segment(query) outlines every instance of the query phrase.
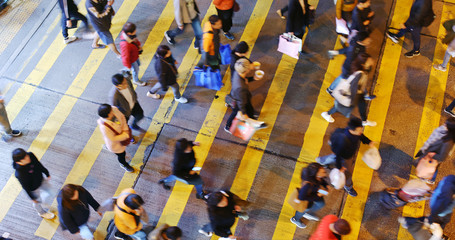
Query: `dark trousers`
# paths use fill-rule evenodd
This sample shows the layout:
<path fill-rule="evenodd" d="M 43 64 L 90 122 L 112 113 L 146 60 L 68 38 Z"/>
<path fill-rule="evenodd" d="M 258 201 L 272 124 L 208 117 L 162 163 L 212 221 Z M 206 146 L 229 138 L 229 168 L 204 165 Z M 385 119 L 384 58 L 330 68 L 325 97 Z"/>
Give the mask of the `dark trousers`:
<path fill-rule="evenodd" d="M 446 109 L 450 111 L 452 111 L 455 107 L 455 98 L 449 105 Z"/>
<path fill-rule="evenodd" d="M 222 23 L 222 28 L 225 33 L 230 31 L 230 30 L 232 26 L 232 20 L 234 11 L 232 7 L 231 9 L 227 10 L 224 10 L 216 9 L 218 14 L 218 17 L 221 19 Z"/>
<path fill-rule="evenodd" d="M 69 14 L 69 15 L 71 19 L 80 20 L 84 23 L 84 27 L 87 28 L 88 28 L 88 22 L 86 17 L 77 11 L 75 12 L 70 11 Z M 62 12 L 62 21 L 61 19 L 62 33 L 63 37 L 66 38 L 68 37 L 68 28 L 66 25 L 66 18 L 63 16 L 65 16 Z"/>
<path fill-rule="evenodd" d="M 288 11 L 288 5 L 287 5 L 281 9 L 281 12 L 284 16 L 284 13 Z"/>
<path fill-rule="evenodd" d="M 414 44 L 413 51 L 419 51 L 420 49 L 420 35 L 422 27 L 418 26 L 408 26 L 404 29 L 400 29 L 400 31 L 395 35 L 400 38 L 400 37 L 404 36 L 406 32 L 410 32 L 412 36 L 412 39 Z"/>
<path fill-rule="evenodd" d="M 237 114 L 240 109 L 238 107 L 234 107 L 236 108 L 233 108 L 232 112 L 228 119 L 226 123 L 226 127 L 229 128 L 231 127 L 232 123 L 235 118 Z M 254 118 L 254 109 L 250 101 L 248 101 L 248 103 L 246 105 L 246 113 L 243 114 L 247 114 L 249 118 Z"/>
<path fill-rule="evenodd" d="M 134 105 L 132 110 L 131 111 L 131 115 L 127 117 L 127 121 L 129 120 L 130 116 L 133 116 L 134 118 L 132 125 L 132 128 L 136 129 L 140 127 L 137 124 L 140 120 L 144 118 L 144 113 L 142 108 L 138 102 L 137 101 Z"/>
<path fill-rule="evenodd" d="M 191 24 L 195 35 L 196 41 L 195 39 L 194 46 L 198 48 L 203 45 L 202 44 L 203 31 L 201 27 L 201 22 L 198 15 L 193 19 Z M 176 28 L 172 30 L 167 31 L 169 37 L 173 39 L 177 36 L 183 33 L 185 28 L 187 24 L 184 24 L 184 29 Z"/>
<path fill-rule="evenodd" d="M 121 153 L 114 153 L 117 155 L 119 163 L 126 167 L 126 166 L 130 166 L 129 165 L 126 161 L 126 153 L 125 151 Z"/>

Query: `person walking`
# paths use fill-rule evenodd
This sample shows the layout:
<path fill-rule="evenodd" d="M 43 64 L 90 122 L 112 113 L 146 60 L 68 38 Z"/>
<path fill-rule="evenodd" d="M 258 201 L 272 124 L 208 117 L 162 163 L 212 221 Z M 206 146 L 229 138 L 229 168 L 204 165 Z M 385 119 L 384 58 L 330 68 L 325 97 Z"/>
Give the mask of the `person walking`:
<path fill-rule="evenodd" d="M 327 173 L 322 165 L 318 163 L 310 163 L 306 168 L 302 169 L 301 177 L 302 185 L 298 192 L 298 198 L 294 201 L 300 201 L 308 201 L 307 209 L 302 212 L 296 210 L 295 215 L 289 220 L 299 228 L 306 228 L 306 226 L 301 220 L 302 217 L 313 221 L 319 221 L 319 219 L 316 215 L 316 212 L 322 208 L 325 204 L 323 196 L 328 194 L 328 184 L 325 179 L 327 177 Z"/>
<path fill-rule="evenodd" d="M 236 236 L 234 236 L 230 229 L 234 224 L 237 217 L 247 221 L 249 218 L 246 212 L 242 211 L 241 204 L 241 199 L 237 196 L 229 191 L 225 190 L 222 190 L 209 194 L 207 199 L 208 211 L 210 223 L 203 226 L 198 232 L 208 237 L 212 236 L 213 232 L 216 235 L 222 237 L 219 239 L 236 239 Z"/>
<path fill-rule="evenodd" d="M 120 195 L 117 198 L 114 208 L 114 223 L 118 230 L 114 235 L 116 239 L 124 239 L 125 235 L 130 237 L 136 240 L 147 240 L 147 236 L 143 229 L 143 222 L 148 222 L 148 217 L 146 212 L 143 207 L 144 201 L 141 196 L 137 195 L 135 191 L 131 187 L 122 191 Z"/>
<path fill-rule="evenodd" d="M 432 0 L 415 0 L 411 8 L 409 17 L 405 23 L 400 25 L 400 29 L 398 33 L 394 34 L 389 31 L 386 32 L 387 37 L 391 39 L 394 43 L 398 43 L 399 39 L 404 36 L 406 32 L 411 32 L 412 38 L 414 44 L 413 49 L 405 54 L 406 57 L 411 58 L 420 55 L 420 33 L 422 28 L 430 25 L 434 21 L 435 17 L 432 8 Z"/>
<path fill-rule="evenodd" d="M 201 45 L 203 32 L 202 33 L 201 22 L 199 16 L 200 13 L 197 4 L 195 0 L 173 0 L 174 8 L 175 20 L 177 24 L 177 28 L 165 32 L 164 35 L 169 44 L 174 45 L 175 43 L 175 37 L 183 33 L 186 25 L 191 24 L 193 29 L 196 40 L 195 40 L 193 45 L 195 49 L 199 49 Z"/>
<path fill-rule="evenodd" d="M 115 13 L 112 7 L 114 0 L 86 0 L 86 6 L 87 10 L 89 19 L 96 31 L 92 44 L 92 48 L 95 49 L 103 48 L 106 46 L 98 44 L 100 38 L 110 49 L 112 51 L 116 54 L 117 58 L 121 59 L 121 55 L 117 49 L 115 44 L 114 39 L 110 31 L 111 23 L 112 18 Z"/>
<path fill-rule="evenodd" d="M 89 219 L 90 213 L 89 206 L 91 206 L 101 217 L 102 213 L 98 211 L 100 205 L 92 196 L 86 189 L 81 186 L 72 184 L 66 184 L 62 189 L 58 195 L 57 200 L 58 206 L 59 220 L 61 225 L 64 230 L 68 230 L 72 234 L 79 234 L 82 239 L 89 240 L 93 240 L 94 237 L 87 224 Z"/>
<path fill-rule="evenodd" d="M 49 172 L 38 160 L 35 155 L 31 152 L 26 152 L 23 148 L 18 148 L 12 151 L 13 167 L 15 170 L 15 176 L 18 180 L 22 187 L 33 202 L 33 206 L 39 215 L 41 217 L 45 219 L 52 219 L 56 216 L 52 212 L 44 210 L 42 206 L 42 202 L 48 203 L 48 200 L 51 199 L 52 192 L 51 187 L 48 181 L 49 181 L 51 177 Z M 44 199 L 41 199 L 41 195 L 45 195 Z M 46 175 L 46 179 L 43 178 L 43 174 Z"/>
<path fill-rule="evenodd" d="M 179 227 L 175 226 L 172 226 L 172 227 L 167 224 L 162 224 L 149 233 L 148 238 L 148 240 L 180 240 L 182 236 L 182 231 Z"/>
<path fill-rule="evenodd" d="M 147 92 L 147 96 L 158 100 L 161 96 L 157 93 L 161 88 L 163 91 L 167 91 L 169 86 L 173 90 L 174 98 L 176 102 L 182 103 L 186 103 L 189 101 L 181 95 L 179 88 L 180 88 L 177 82 L 178 71 L 176 67 L 177 61 L 173 57 L 169 47 L 165 45 L 160 45 L 154 58 L 155 62 L 155 70 L 158 77 L 158 82 Z"/>
<path fill-rule="evenodd" d="M 452 216 L 453 210 L 455 207 L 455 175 L 448 175 L 441 180 L 436 188 L 433 192 L 430 202 L 431 213 L 428 219 L 430 224 L 435 223 L 439 224 L 443 230 L 450 221 Z"/>
<path fill-rule="evenodd" d="M 353 157 L 356 153 L 359 147 L 359 143 L 367 144 L 371 147 L 375 147 L 375 143 L 363 134 L 363 130 L 362 120 L 355 117 L 350 118 L 347 128 L 338 128 L 332 134 L 330 138 L 330 144 L 333 154 L 327 155 L 316 159 L 317 162 L 323 165 L 330 165 L 335 164 L 335 167 L 345 174 L 346 178 L 346 183 L 344 190 L 353 197 L 357 197 L 357 193 L 353 187 L 352 176 L 355 164 Z"/>
<path fill-rule="evenodd" d="M 162 185 L 165 190 L 170 190 L 170 186 L 168 186 L 168 183 L 178 180 L 186 184 L 194 185 L 197 191 L 196 196 L 197 199 L 202 199 L 205 195 L 203 188 L 203 182 L 197 171 L 193 170 L 196 163 L 196 160 L 193 148 L 193 146 L 198 146 L 201 144 L 199 142 L 195 142 L 189 141 L 184 138 L 177 140 L 174 155 L 173 166 L 172 171 L 172 175 L 158 181 L 158 183 Z"/>
<path fill-rule="evenodd" d="M 129 69 L 132 74 L 133 78 L 133 83 L 139 86 L 145 86 L 146 82 L 139 80 L 139 65 L 140 67 L 139 55 L 143 52 L 140 41 L 137 39 L 136 30 L 136 25 L 128 21 L 123 27 L 120 38 L 121 39 L 120 43 L 121 53 L 122 62 L 125 67 Z"/>
<path fill-rule="evenodd" d="M 335 240 L 342 239 L 340 238 L 344 235 L 348 235 L 350 233 L 351 229 L 349 222 L 334 215 L 330 214 L 330 215 L 325 216 L 321 221 L 316 230 L 311 236 L 309 240 Z"/>
<path fill-rule="evenodd" d="M 343 20 L 345 23 L 347 28 L 349 29 L 351 25 L 353 12 L 357 4 L 357 0 L 338 0 L 336 3 L 336 8 L 335 6 L 336 12 L 336 18 L 339 20 Z M 348 39 L 348 35 L 342 33 L 338 33 L 340 36 L 340 40 L 343 45 L 347 44 Z"/>
<path fill-rule="evenodd" d="M 202 56 L 199 64 L 197 65 L 200 67 L 205 66 L 209 66 L 213 69 L 220 69 L 221 57 L 219 52 L 220 44 L 220 40 L 219 33 L 222 26 L 222 22 L 217 15 L 211 15 L 208 22 L 206 22 L 204 26 Z"/>
<path fill-rule="evenodd" d="M 367 32 L 368 34 L 371 32 L 370 25 L 375 13 L 371 9 L 371 1 L 369 0 L 358 0 L 358 2 L 352 13 L 352 21 L 350 29 L 351 31 L 350 38 L 352 38 L 356 33 L 361 32 Z"/>
<path fill-rule="evenodd" d="M 115 74 L 112 78 L 113 87 L 110 92 L 110 102 L 113 106 L 117 107 L 120 111 L 125 117 L 127 123 L 129 119 L 132 115 L 134 118 L 132 125 L 131 123 L 131 128 L 135 130 L 142 131 L 146 131 L 138 126 L 138 122 L 143 119 L 144 115 L 143 110 L 138 101 L 137 96 L 130 79 L 132 78 L 127 73 L 127 77 L 121 74 Z"/>
<path fill-rule="evenodd" d="M 213 4 L 215 5 L 217 11 L 217 15 L 218 15 L 222 22 L 222 28 L 224 33 L 223 33 L 226 38 L 230 40 L 234 40 L 235 38 L 230 32 L 232 25 L 232 20 L 234 13 L 234 5 L 236 4 L 235 0 L 213 0 Z"/>
<path fill-rule="evenodd" d="M 58 2 L 62 15 L 61 25 L 62 29 L 62 34 L 64 38 L 64 44 L 68 44 L 78 39 L 77 38 L 76 36 L 68 36 L 68 28 L 72 28 L 77 26 L 73 26 L 73 24 L 72 20 L 81 20 L 84 24 L 85 29 L 88 29 L 88 21 L 86 17 L 80 13 L 78 12 L 78 8 L 76 4 L 75 5 L 74 0 L 58 0 Z"/>
<path fill-rule="evenodd" d="M 336 92 L 332 93 L 335 99 L 335 103 L 333 107 L 327 112 L 320 113 L 324 119 L 330 123 L 332 123 L 336 120 L 331 116 L 336 112 L 341 112 L 345 117 L 349 118 L 351 113 L 355 106 L 357 106 L 361 117 L 363 126 L 376 126 L 376 122 L 367 120 L 367 108 L 365 100 L 365 96 L 367 95 L 366 87 L 368 79 L 368 75 L 366 70 L 371 68 L 373 61 L 367 53 L 361 53 L 354 61 L 352 66 L 353 70 L 350 70 L 354 73 L 346 80 L 350 83 L 344 86 L 348 88 L 339 89 L 335 88 Z"/>
<path fill-rule="evenodd" d="M 129 165 L 126 161 L 126 153 L 125 151 L 126 147 L 129 143 L 125 142 L 130 139 L 130 130 L 126 121 L 125 117 L 117 107 L 106 104 L 101 104 L 98 110 L 98 114 L 100 117 L 97 121 L 99 127 L 105 141 L 105 145 L 109 151 L 114 153 L 117 155 L 120 166 L 128 172 L 134 172 L 134 168 Z"/>
<path fill-rule="evenodd" d="M 9 140 L 12 137 L 17 137 L 21 135 L 22 133 L 21 131 L 12 129 L 7 115 L 6 108 L 3 96 L 0 92 L 0 125 L 2 129 L 2 138 L 5 142 Z"/>
<path fill-rule="evenodd" d="M 286 26 L 286 32 L 299 38 L 302 39 L 305 33 L 306 29 L 310 24 L 310 10 L 314 10 L 314 7 L 309 5 L 307 0 L 289 0 L 288 8 L 288 12 L 289 10 Z M 301 52 L 303 51 L 301 48 Z M 303 49 L 303 44 L 302 47 Z"/>
<path fill-rule="evenodd" d="M 437 70 L 445 72 L 447 70 L 447 66 L 450 61 L 451 57 L 455 56 L 455 19 L 451 19 L 443 23 L 444 28 L 445 28 L 447 33 L 443 40 L 442 41 L 443 44 L 447 44 L 448 45 L 443 59 L 443 63 L 441 64 L 436 64 L 432 66 Z M 454 102 L 452 106 L 448 107 L 448 111 L 444 111 L 449 114 L 453 117 L 455 117 L 455 114 L 450 114 L 449 112 L 451 112 L 455 106 Z"/>

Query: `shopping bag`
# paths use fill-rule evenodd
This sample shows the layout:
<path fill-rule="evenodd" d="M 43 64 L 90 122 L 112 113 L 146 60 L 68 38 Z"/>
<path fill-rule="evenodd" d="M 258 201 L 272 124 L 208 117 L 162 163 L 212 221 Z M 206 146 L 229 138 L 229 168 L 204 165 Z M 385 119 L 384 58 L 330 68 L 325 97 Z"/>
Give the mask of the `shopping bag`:
<path fill-rule="evenodd" d="M 222 85 L 221 72 L 217 69 L 218 70 L 213 70 L 209 67 L 205 67 L 203 68 L 197 68 L 192 72 L 195 76 L 196 80 L 196 86 L 204 87 L 210 89 L 217 90 L 217 91 L 221 89 Z"/>
<path fill-rule="evenodd" d="M 345 185 L 346 179 L 345 174 L 338 169 L 336 168 L 335 168 L 331 170 L 329 176 L 331 184 L 335 187 L 334 188 L 338 190 L 343 188 Z"/>
<path fill-rule="evenodd" d="M 346 21 L 343 19 L 334 18 L 336 19 L 336 32 L 339 34 L 349 35 L 350 33 L 349 29 L 348 29 Z"/>
<path fill-rule="evenodd" d="M 280 36 L 279 40 L 278 51 L 285 54 L 297 59 L 299 58 L 299 51 L 301 50 L 302 46 L 302 40 L 292 35 L 286 34 L 288 33 L 284 33 Z"/>
<path fill-rule="evenodd" d="M 224 45 L 222 44 L 221 44 L 219 49 L 221 58 L 221 65 L 229 65 L 231 61 L 231 49 L 229 44 Z"/>
<path fill-rule="evenodd" d="M 363 155 L 362 160 L 366 163 L 368 167 L 372 168 L 374 170 L 378 170 L 382 163 L 382 160 L 378 150 L 376 147 L 370 147 Z"/>
<path fill-rule="evenodd" d="M 309 201 L 303 201 L 298 199 L 299 191 L 299 190 L 297 187 L 290 195 L 287 202 L 297 211 L 302 212 L 307 208 L 308 202 Z"/>
<path fill-rule="evenodd" d="M 230 132 L 235 136 L 243 140 L 247 141 L 253 136 L 256 131 L 256 128 L 251 124 L 246 121 L 240 119 L 236 117 L 233 121 L 233 122 L 230 128 Z"/>
<path fill-rule="evenodd" d="M 430 152 L 425 157 L 421 158 L 417 165 L 416 169 L 416 173 L 417 177 L 425 179 L 431 179 L 433 176 L 435 172 L 438 165 L 438 161 L 432 158 L 435 154 L 436 153 Z"/>

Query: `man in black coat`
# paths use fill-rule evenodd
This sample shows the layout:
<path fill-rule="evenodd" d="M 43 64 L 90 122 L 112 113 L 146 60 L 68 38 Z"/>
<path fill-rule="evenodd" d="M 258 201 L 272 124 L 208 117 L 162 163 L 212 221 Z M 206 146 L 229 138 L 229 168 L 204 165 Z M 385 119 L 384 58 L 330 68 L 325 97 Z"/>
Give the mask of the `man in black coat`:
<path fill-rule="evenodd" d="M 435 17 L 432 8 L 432 0 L 415 0 L 411 8 L 410 15 L 406 22 L 400 26 L 401 28 L 398 33 L 394 34 L 389 31 L 388 30 L 386 34 L 394 43 L 398 43 L 399 39 L 407 32 L 411 32 L 414 45 L 413 50 L 404 54 L 409 58 L 420 55 L 420 34 L 422 27 L 426 27 L 430 25 L 433 21 Z"/>
<path fill-rule="evenodd" d="M 49 219 L 53 219 L 55 216 L 52 212 L 47 212 L 42 208 L 41 204 L 42 202 L 40 196 L 41 191 L 46 191 L 48 199 L 52 193 L 48 181 L 50 177 L 49 171 L 39 162 L 35 155 L 31 152 L 26 152 L 24 149 L 18 148 L 13 151 L 12 155 L 13 161 L 13 167 L 15 170 L 15 175 L 22 187 L 26 192 L 33 202 L 33 205 L 35 209 L 42 218 Z M 47 175 L 47 180 L 43 179 L 43 174 Z"/>

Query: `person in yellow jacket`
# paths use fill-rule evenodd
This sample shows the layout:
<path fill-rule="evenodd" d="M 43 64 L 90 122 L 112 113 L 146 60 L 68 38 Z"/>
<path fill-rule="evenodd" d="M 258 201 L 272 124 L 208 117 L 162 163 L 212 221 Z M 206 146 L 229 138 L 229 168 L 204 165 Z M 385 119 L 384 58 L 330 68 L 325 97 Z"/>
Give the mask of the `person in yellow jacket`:
<path fill-rule="evenodd" d="M 143 226 L 140 220 L 148 217 L 145 211 L 142 207 L 144 203 L 143 199 L 138 195 L 136 193 L 131 187 L 127 189 L 123 190 L 116 200 L 116 204 L 114 208 L 114 223 L 118 230 L 114 236 L 117 239 L 124 239 L 126 235 L 136 240 L 147 240 L 147 234 L 142 230 Z"/>
<path fill-rule="evenodd" d="M 219 34 L 222 27 L 222 23 L 220 19 L 217 15 L 213 15 L 209 17 L 209 21 L 205 23 L 203 33 L 203 45 L 201 62 L 199 65 L 209 66 L 213 69 L 219 69 L 221 58 L 219 51 L 220 45 L 220 39 Z"/>
<path fill-rule="evenodd" d="M 352 21 L 352 13 L 356 6 L 358 1 L 356 0 L 337 0 L 336 5 L 336 18 L 339 20 L 343 19 L 346 23 L 348 28 L 349 28 Z M 348 36 L 344 34 L 340 34 L 340 39 L 343 45 L 346 44 Z"/>

